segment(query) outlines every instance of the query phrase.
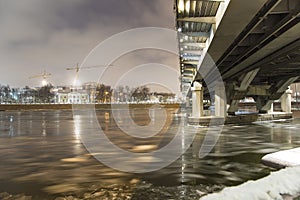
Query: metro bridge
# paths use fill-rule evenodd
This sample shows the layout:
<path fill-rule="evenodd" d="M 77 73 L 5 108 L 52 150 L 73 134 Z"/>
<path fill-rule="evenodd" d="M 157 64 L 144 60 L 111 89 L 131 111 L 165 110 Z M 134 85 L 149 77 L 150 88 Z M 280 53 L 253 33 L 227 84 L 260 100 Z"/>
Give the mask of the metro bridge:
<path fill-rule="evenodd" d="M 181 90 L 185 94 L 195 93 L 192 104 L 198 104 L 201 99 L 200 105 L 192 105 L 194 117 L 201 117 L 203 111 L 195 111 L 195 109 L 203 110 L 202 98 L 210 98 L 207 94 L 207 86 L 215 81 L 215 70 L 219 71 L 225 86 L 227 99 L 214 98 L 216 116 L 224 117 L 228 114 L 234 114 L 238 109 L 238 101 L 247 97 L 253 97 L 256 102 L 256 106 L 260 113 L 266 113 L 272 110 L 272 103 L 281 98 L 282 111 L 291 113 L 291 91 L 288 86 L 295 82 L 300 82 L 300 0 L 257 0 L 253 1 L 245 0 L 175 0 L 174 7 L 176 14 L 176 26 L 178 34 L 181 74 Z M 207 70 L 207 61 L 211 58 L 215 63 L 215 67 Z M 190 85 L 195 86 L 190 90 Z"/>

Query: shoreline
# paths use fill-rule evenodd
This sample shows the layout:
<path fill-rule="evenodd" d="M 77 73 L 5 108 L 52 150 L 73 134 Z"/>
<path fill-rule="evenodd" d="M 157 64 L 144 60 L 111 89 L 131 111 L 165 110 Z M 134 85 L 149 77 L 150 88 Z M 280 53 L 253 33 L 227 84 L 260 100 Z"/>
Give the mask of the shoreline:
<path fill-rule="evenodd" d="M 72 190 L 72 185 L 66 185 L 62 184 L 63 187 L 59 187 L 53 186 L 55 190 L 42 194 L 18 193 L 0 192 L 0 199 L 4 199 L 11 200 L 15 199 L 30 200 L 38 200 L 42 199 L 47 200 L 83 200 L 81 199 L 90 200 L 103 200 L 107 199 L 126 200 L 137 200 L 160 199 L 174 199 L 193 200 L 197 200 L 206 195 L 212 193 L 219 192 L 226 187 L 219 185 L 210 185 L 212 184 L 205 185 L 201 184 L 197 185 L 184 185 L 172 186 L 170 187 L 154 185 L 149 182 L 136 179 L 132 179 L 129 183 L 123 184 L 112 184 L 104 185 L 99 182 L 98 184 L 93 184 L 83 189 L 79 190 Z"/>
<path fill-rule="evenodd" d="M 30 110 L 28 111 L 41 110 L 72 110 L 74 105 L 76 109 L 84 109 L 88 107 L 90 107 L 89 108 L 94 106 L 96 110 L 105 110 L 113 108 L 111 107 L 118 109 L 124 109 L 128 106 L 131 108 L 148 108 L 152 106 L 159 105 L 165 108 L 179 108 L 181 104 L 177 103 L 162 103 L 156 104 L 158 103 L 141 104 L 134 103 L 130 104 L 0 104 L 0 111 L 25 111 Z"/>

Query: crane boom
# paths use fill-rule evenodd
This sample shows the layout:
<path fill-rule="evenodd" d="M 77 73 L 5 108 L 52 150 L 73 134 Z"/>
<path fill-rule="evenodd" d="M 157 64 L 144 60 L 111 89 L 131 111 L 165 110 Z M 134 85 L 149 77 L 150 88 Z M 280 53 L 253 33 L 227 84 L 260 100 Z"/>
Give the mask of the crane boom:
<path fill-rule="evenodd" d="M 70 67 L 65 69 L 68 70 L 75 70 L 76 72 L 74 81 L 73 85 L 76 85 L 77 83 L 78 75 L 80 70 L 87 69 L 98 68 L 100 67 L 113 66 L 112 64 L 106 65 L 102 64 L 98 65 L 90 66 L 79 67 L 79 63 L 77 63 L 76 67 Z"/>
<path fill-rule="evenodd" d="M 53 74 L 49 73 L 46 73 L 46 70 L 43 70 L 45 71 L 41 74 L 29 77 L 29 79 L 37 78 L 42 77 L 43 81 L 42 79 L 42 85 L 44 86 L 48 84 L 47 80 L 45 80 Z"/>
<path fill-rule="evenodd" d="M 66 70 L 76 70 L 76 72 L 79 72 L 79 70 L 86 69 L 96 68 L 110 66 L 114 66 L 112 65 L 99 65 L 89 66 L 79 67 L 78 65 L 75 67 L 66 68 Z"/>
<path fill-rule="evenodd" d="M 47 77 L 49 77 L 53 74 L 49 73 L 45 73 L 47 72 L 45 70 L 43 74 L 42 74 L 29 77 L 29 79 L 43 77 L 45 79 Z"/>

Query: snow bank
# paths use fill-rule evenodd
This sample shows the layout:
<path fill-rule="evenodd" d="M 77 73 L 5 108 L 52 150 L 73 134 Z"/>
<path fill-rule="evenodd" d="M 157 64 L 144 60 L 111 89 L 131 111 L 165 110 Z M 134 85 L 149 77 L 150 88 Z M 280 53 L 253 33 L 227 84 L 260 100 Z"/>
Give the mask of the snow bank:
<path fill-rule="evenodd" d="M 300 193 L 300 167 L 291 167 L 272 173 L 268 176 L 264 178 L 254 181 L 249 181 L 238 186 L 224 188 L 221 192 L 207 195 L 200 199 L 202 200 L 263 200 L 282 200 L 282 194 L 288 194 L 292 196 L 297 195 L 297 193 Z"/>
<path fill-rule="evenodd" d="M 277 152 L 265 155 L 262 159 L 262 162 L 266 165 L 277 168 L 287 167 L 300 166 L 300 148 L 293 148 L 295 149 L 291 149 Z"/>

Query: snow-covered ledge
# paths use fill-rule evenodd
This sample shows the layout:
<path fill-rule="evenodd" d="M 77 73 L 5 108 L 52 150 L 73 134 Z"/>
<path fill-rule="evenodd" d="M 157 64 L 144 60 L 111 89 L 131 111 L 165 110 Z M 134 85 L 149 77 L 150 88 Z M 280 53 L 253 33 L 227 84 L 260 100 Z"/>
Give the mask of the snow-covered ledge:
<path fill-rule="evenodd" d="M 300 194 L 300 166 L 296 167 L 292 167 L 280 170 L 276 172 L 272 172 L 269 176 L 255 181 L 249 181 L 238 186 L 224 188 L 221 192 L 207 195 L 201 198 L 201 200 L 263 200 L 284 200 L 283 196 L 286 195 L 292 196 L 296 196 Z"/>
<path fill-rule="evenodd" d="M 300 166 L 300 148 L 292 148 L 294 149 L 285 150 L 269 154 L 265 155 L 262 159 L 262 163 L 268 166 L 276 168 L 292 167 L 296 166 Z"/>

